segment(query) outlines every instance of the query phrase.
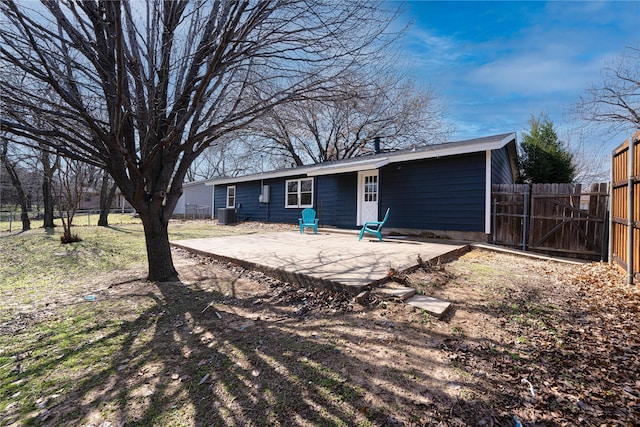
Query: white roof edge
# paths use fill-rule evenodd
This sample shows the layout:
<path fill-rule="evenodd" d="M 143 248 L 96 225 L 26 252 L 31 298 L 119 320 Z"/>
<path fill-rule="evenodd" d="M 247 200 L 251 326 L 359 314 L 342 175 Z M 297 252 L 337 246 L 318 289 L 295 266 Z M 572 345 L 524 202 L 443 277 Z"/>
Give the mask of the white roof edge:
<path fill-rule="evenodd" d="M 460 154 L 465 154 L 477 152 L 483 152 L 489 150 L 493 150 L 502 148 L 512 140 L 516 139 L 516 133 L 510 133 L 500 140 L 486 142 L 486 141 L 473 142 L 465 144 L 466 141 L 461 141 L 461 144 L 457 144 L 453 146 L 448 145 L 447 143 L 434 146 L 428 146 L 417 152 L 408 152 L 395 155 L 391 158 L 390 163 L 394 163 L 411 160 L 419 160 L 429 158 L 448 156 Z"/>
<path fill-rule="evenodd" d="M 469 140 L 446 143 L 424 147 L 414 151 L 388 153 L 387 157 L 377 157 L 373 159 L 357 160 L 336 164 L 322 164 L 302 166 L 256 174 L 234 177 L 216 178 L 205 181 L 205 185 L 209 186 L 287 177 L 292 176 L 316 176 L 376 169 L 391 163 L 396 163 L 406 161 L 480 152 L 502 148 L 511 141 L 516 139 L 516 133 L 508 133 L 504 138 L 486 141 L 491 138 L 481 138 L 477 141 Z"/>
<path fill-rule="evenodd" d="M 335 173 L 341 173 L 361 171 L 372 169 L 377 169 L 389 163 L 389 158 L 382 158 L 370 159 L 344 164 L 321 166 L 313 169 L 307 173 L 307 176 L 316 176 L 327 175 Z"/>
<path fill-rule="evenodd" d="M 232 183 L 254 181 L 291 176 L 303 175 L 307 175 L 307 171 L 312 167 L 306 166 L 302 167 L 292 168 L 281 170 L 249 175 L 234 177 L 216 178 L 206 181 L 205 185 L 211 186 L 216 185 L 222 185 Z"/>

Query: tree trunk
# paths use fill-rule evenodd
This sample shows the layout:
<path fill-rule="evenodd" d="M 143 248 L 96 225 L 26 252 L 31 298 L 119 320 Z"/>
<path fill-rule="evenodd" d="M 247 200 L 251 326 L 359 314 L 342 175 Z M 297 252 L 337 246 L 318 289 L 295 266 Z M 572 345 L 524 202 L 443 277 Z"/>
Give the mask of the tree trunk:
<path fill-rule="evenodd" d="M 108 227 L 108 216 L 115 194 L 117 187 L 115 183 L 110 187 L 109 185 L 110 181 L 108 172 L 103 173 L 100 197 L 100 213 L 98 222 L 98 226 Z"/>
<path fill-rule="evenodd" d="M 43 226 L 45 228 L 51 228 L 55 227 L 54 220 L 54 199 L 51 186 L 51 180 L 45 176 L 42 184 L 43 198 L 44 219 Z"/>
<path fill-rule="evenodd" d="M 50 155 L 44 148 L 41 153 L 41 160 L 43 167 L 43 171 L 44 173 L 42 186 L 43 198 L 44 219 L 43 228 L 51 228 L 55 227 L 54 220 L 54 196 L 52 186 L 53 175 L 57 166 L 55 161 L 52 165 L 49 161 Z"/>
<path fill-rule="evenodd" d="M 30 221 L 28 215 L 28 201 L 20 180 L 14 163 L 11 162 L 7 156 L 7 143 L 5 142 L 1 153 L 0 154 L 0 158 L 8 173 L 12 183 L 18 195 L 19 202 L 21 207 L 21 211 L 22 231 L 26 231 L 30 230 Z"/>
<path fill-rule="evenodd" d="M 28 214 L 28 209 L 26 204 L 25 203 L 21 203 L 21 215 L 22 227 L 22 231 L 26 231 L 30 230 L 30 220 Z"/>
<path fill-rule="evenodd" d="M 148 276 L 148 280 L 162 282 L 178 281 L 178 274 L 174 267 L 168 235 L 168 221 L 163 219 L 162 213 L 155 210 L 162 209 L 162 206 L 156 205 L 149 208 L 145 214 L 140 213 L 140 217 L 142 221 L 145 235 L 149 271 Z"/>

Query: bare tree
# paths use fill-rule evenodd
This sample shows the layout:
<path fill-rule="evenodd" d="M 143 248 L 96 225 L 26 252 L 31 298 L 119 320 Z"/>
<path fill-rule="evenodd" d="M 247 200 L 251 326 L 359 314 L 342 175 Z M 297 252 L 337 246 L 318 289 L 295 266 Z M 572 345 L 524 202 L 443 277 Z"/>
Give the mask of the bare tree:
<path fill-rule="evenodd" d="M 82 240 L 76 235 L 72 234 L 72 230 L 73 220 L 77 211 L 86 188 L 91 171 L 89 166 L 78 160 L 74 160 L 64 159 L 57 169 L 56 178 L 53 188 L 63 227 L 63 234 L 61 237 L 61 243 L 70 243 Z"/>
<path fill-rule="evenodd" d="M 576 111 L 583 119 L 593 122 L 610 124 L 619 130 L 620 126 L 640 129 L 640 49 L 629 47 L 615 62 L 606 66 L 603 71 L 603 83 L 596 85 L 592 85 L 586 90 L 586 94 L 582 97 L 576 107 Z"/>
<path fill-rule="evenodd" d="M 210 179 L 214 177 L 225 176 L 237 176 L 241 174 L 254 173 L 261 171 L 260 167 L 261 159 L 246 137 L 238 136 L 231 137 L 232 138 L 223 138 L 215 143 L 215 145 L 208 148 L 193 162 L 187 173 L 186 180 L 190 182 L 202 179 Z"/>
<path fill-rule="evenodd" d="M 42 174 L 43 178 L 42 183 L 43 207 L 43 228 L 52 228 L 55 226 L 54 221 L 54 196 L 53 185 L 54 175 L 56 172 L 60 162 L 60 158 L 58 155 L 51 153 L 48 148 L 48 147 L 44 146 L 39 151 L 39 160 L 42 166 Z"/>
<path fill-rule="evenodd" d="M 283 157 L 295 165 L 309 164 L 354 157 L 374 152 L 374 140 L 379 137 L 382 142 L 382 149 L 390 150 L 445 141 L 451 131 L 451 126 L 446 122 L 443 105 L 433 91 L 417 89 L 411 82 L 404 82 L 394 76 L 384 76 L 370 82 L 359 73 L 350 75 L 340 81 L 344 96 L 328 100 L 310 99 L 279 106 L 254 123 L 253 136 L 258 139 L 255 144 L 262 147 L 262 152 L 267 156 Z"/>
<path fill-rule="evenodd" d="M 34 203 L 37 212 L 43 210 L 44 228 L 54 227 L 54 212 L 53 177 L 59 162 L 59 156 L 51 152 L 47 146 L 33 147 L 25 147 L 19 141 L 4 137 L 0 151 L 7 150 L 4 154 L 5 167 L 12 167 L 16 176 L 12 181 L 22 187 L 19 192 L 23 195 L 16 194 L 18 199 L 17 203 L 23 206 L 23 210 L 33 210 Z M 23 203 L 19 199 L 24 199 Z"/>
<path fill-rule="evenodd" d="M 244 127 L 277 105 L 309 98 L 331 99 L 339 89 L 337 81 L 353 69 L 375 63 L 385 54 L 385 48 L 395 35 L 385 33 L 392 18 L 371 0 L 340 2 L 319 0 L 227 1 L 160 1 L 132 2 L 110 1 L 65 2 L 45 1 L 31 8 L 32 3 L 7 0 L 0 3 L 4 21 L 0 31 L 0 57 L 4 73 L 25 75 L 21 84 L 13 84 L 11 79 L 2 79 L 0 90 L 7 113 L 1 129 L 50 146 L 62 155 L 108 170 L 129 203 L 138 211 L 144 227 L 151 280 L 176 280 L 177 274 L 172 261 L 167 229 L 169 219 L 182 192 L 182 183 L 191 164 L 209 146 L 223 136 Z M 46 126 L 37 125 L 33 115 L 46 122 Z"/>
<path fill-rule="evenodd" d="M 0 147 L 0 161 L 8 173 L 12 184 L 17 193 L 19 202 L 21 209 L 21 213 L 22 231 L 27 231 L 31 229 L 29 216 L 30 202 L 18 172 L 18 163 L 16 160 L 12 160 L 8 154 L 9 140 L 3 137 Z"/>
<path fill-rule="evenodd" d="M 111 178 L 107 171 L 103 171 L 100 181 L 100 211 L 98 223 L 98 226 L 108 227 L 108 217 L 117 189 L 116 185 Z"/>
<path fill-rule="evenodd" d="M 561 139 L 567 150 L 571 153 L 575 170 L 575 176 L 574 181 L 578 183 L 587 184 L 605 182 L 609 180 L 610 155 L 609 147 L 603 144 L 592 144 L 593 133 L 592 129 L 587 129 L 577 124 L 569 128 L 565 129 L 561 132 Z"/>

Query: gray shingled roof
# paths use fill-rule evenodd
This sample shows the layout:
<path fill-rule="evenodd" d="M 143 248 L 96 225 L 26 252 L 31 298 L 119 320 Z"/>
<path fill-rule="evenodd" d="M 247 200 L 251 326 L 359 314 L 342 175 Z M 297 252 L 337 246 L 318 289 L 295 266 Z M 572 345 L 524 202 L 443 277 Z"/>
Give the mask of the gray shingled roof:
<path fill-rule="evenodd" d="M 401 162 L 454 155 L 463 154 L 499 149 L 516 139 L 515 133 L 507 133 L 480 138 L 438 144 L 362 156 L 346 159 L 337 160 L 318 164 L 293 167 L 235 177 L 220 177 L 205 181 L 209 185 L 217 185 L 235 182 L 242 182 L 283 177 L 304 175 L 313 176 L 373 169 L 381 167 L 387 164 Z"/>

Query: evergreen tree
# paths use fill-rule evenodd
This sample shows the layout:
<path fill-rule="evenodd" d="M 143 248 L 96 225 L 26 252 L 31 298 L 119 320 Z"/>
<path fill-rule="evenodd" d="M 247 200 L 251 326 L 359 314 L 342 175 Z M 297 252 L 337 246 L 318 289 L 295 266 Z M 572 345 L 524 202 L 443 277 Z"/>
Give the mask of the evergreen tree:
<path fill-rule="evenodd" d="M 520 161 L 521 181 L 531 183 L 571 183 L 575 177 L 576 169 L 572 154 L 564 148 L 554 128 L 553 124 L 546 114 L 542 114 L 536 118 L 532 115 L 529 120 L 530 128 L 529 133 L 524 133 L 521 145 L 521 156 Z"/>

